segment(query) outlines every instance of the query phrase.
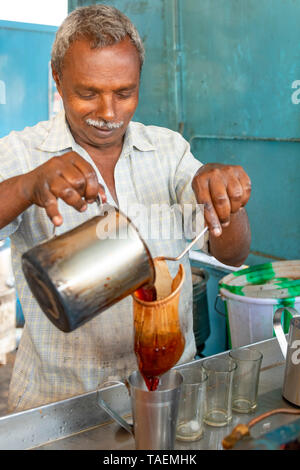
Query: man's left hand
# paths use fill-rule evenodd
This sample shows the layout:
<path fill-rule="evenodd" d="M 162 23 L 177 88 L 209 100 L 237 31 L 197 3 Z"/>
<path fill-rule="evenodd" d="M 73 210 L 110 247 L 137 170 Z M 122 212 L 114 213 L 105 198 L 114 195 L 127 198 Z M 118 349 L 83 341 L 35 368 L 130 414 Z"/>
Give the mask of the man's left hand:
<path fill-rule="evenodd" d="M 222 231 L 222 227 L 227 227 L 230 223 L 230 215 L 237 212 L 240 208 L 245 206 L 249 199 L 251 191 L 251 182 L 249 177 L 241 166 L 227 165 L 217 163 L 205 164 L 199 169 L 194 177 L 192 184 L 198 203 L 204 205 L 204 216 L 207 224 L 210 230 L 215 237 L 221 236 Z"/>

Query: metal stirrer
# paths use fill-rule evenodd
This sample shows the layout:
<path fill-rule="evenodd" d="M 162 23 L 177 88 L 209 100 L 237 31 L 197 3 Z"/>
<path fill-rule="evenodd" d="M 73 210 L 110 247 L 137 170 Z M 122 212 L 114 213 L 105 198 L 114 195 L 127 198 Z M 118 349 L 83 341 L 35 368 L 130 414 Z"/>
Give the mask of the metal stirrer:
<path fill-rule="evenodd" d="M 192 247 L 207 231 L 208 229 L 207 225 L 192 241 L 183 251 L 181 254 L 176 257 L 170 257 L 164 256 L 156 257 L 155 259 L 160 261 L 160 260 L 179 261 Z"/>

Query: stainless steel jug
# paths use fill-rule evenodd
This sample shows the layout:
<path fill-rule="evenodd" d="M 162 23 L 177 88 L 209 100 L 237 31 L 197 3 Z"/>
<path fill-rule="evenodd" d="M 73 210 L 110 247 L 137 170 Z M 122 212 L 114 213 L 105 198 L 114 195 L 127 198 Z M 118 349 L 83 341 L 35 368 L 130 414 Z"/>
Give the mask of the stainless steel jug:
<path fill-rule="evenodd" d="M 282 396 L 293 405 L 300 406 L 300 315 L 294 308 L 288 307 L 283 307 L 276 310 L 273 321 L 274 329 L 276 335 L 284 357 L 286 358 L 286 362 Z M 285 310 L 291 313 L 293 316 L 290 322 L 288 337 L 288 342 L 286 339 L 281 323 L 282 315 Z"/>
<path fill-rule="evenodd" d="M 174 446 L 179 403 L 183 378 L 180 372 L 172 369 L 161 376 L 158 388 L 154 391 L 149 391 L 146 386 L 144 380 L 139 371 L 133 372 L 125 382 L 114 381 L 109 384 L 117 384 L 126 385 L 130 395 L 133 421 L 133 425 L 131 425 L 116 412 L 103 398 L 103 393 L 106 389 L 104 383 L 102 389 L 98 389 L 97 399 L 98 405 L 102 408 L 115 420 L 130 433 L 134 435 L 136 450 L 172 450 Z"/>
<path fill-rule="evenodd" d="M 148 284 L 153 284 L 155 280 L 155 273 L 154 264 L 148 248 L 134 225 L 129 218 L 116 208 L 108 204 L 104 204 L 100 214 L 70 231 L 42 243 L 22 255 L 22 266 L 25 277 L 33 294 L 40 306 L 51 322 L 64 332 L 70 332 L 133 292 L 143 285 Z"/>

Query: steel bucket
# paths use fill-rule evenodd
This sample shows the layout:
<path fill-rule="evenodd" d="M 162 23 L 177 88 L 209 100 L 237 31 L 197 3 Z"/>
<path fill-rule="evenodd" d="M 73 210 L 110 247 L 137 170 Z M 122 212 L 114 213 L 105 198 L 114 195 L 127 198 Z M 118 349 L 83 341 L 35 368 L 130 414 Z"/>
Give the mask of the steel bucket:
<path fill-rule="evenodd" d="M 25 277 L 33 294 L 43 311 L 54 325 L 64 332 L 70 332 L 132 293 L 140 287 L 146 284 L 153 284 L 155 280 L 155 273 L 154 264 L 148 248 L 134 225 L 129 218 L 116 208 L 104 203 L 100 215 L 93 218 L 70 231 L 42 243 L 32 248 L 22 256 L 22 266 Z"/>

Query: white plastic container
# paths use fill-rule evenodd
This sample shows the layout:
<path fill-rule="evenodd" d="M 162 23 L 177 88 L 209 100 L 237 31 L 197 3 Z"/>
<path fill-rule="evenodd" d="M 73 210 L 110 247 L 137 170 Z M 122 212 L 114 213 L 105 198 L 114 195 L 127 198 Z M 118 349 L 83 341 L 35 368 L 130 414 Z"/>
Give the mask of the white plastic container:
<path fill-rule="evenodd" d="M 8 287 L 12 287 L 14 283 L 14 279 L 12 267 L 11 256 L 11 249 L 9 244 L 2 240 L 0 240 L 0 291 L 7 288 Z"/>
<path fill-rule="evenodd" d="M 219 289 L 222 300 L 225 302 L 229 340 L 229 345 L 233 348 L 247 345 L 273 337 L 273 316 L 278 307 L 292 306 L 300 313 L 300 260 L 268 263 L 241 270 L 226 276 L 219 281 Z M 288 331 L 289 317 L 287 317 L 284 325 L 286 334 Z"/>
<path fill-rule="evenodd" d="M 12 351 L 16 348 L 16 294 L 14 288 L 11 288 L 0 291 L 0 364 L 6 364 L 6 354 Z"/>

